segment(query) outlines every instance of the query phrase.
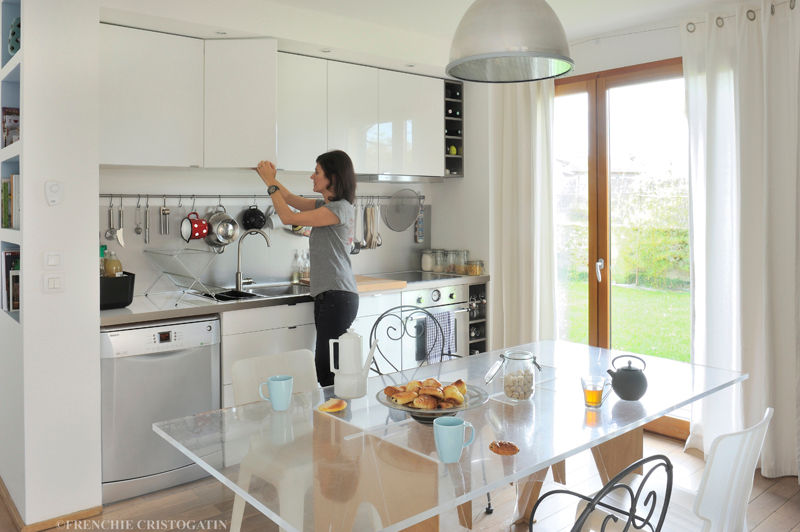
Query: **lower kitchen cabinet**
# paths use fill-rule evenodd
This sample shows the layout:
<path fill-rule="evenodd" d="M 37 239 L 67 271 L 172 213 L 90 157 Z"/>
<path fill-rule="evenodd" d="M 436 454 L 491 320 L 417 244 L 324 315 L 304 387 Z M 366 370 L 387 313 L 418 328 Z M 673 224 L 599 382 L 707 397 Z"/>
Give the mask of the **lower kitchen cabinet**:
<path fill-rule="evenodd" d="M 314 351 L 316 335 L 313 317 L 313 302 L 290 305 L 284 305 L 227 312 L 221 314 L 222 341 L 221 350 L 222 369 L 221 373 L 222 383 L 222 407 L 229 407 L 234 405 L 231 370 L 234 363 L 239 360 L 267 354 L 279 353 L 304 348 Z"/>
<path fill-rule="evenodd" d="M 369 342 L 371 329 L 377 319 L 384 311 L 401 304 L 401 293 L 392 294 L 366 295 L 361 294 L 358 314 L 351 327 L 356 332 L 363 337 L 363 346 L 365 357 L 370 347 Z M 378 343 L 381 351 L 374 354 L 383 373 L 394 372 L 389 363 L 399 370 L 402 363 L 401 341 L 387 338 L 384 330 L 378 337 Z M 372 370 L 369 375 L 373 376 L 377 374 Z"/>

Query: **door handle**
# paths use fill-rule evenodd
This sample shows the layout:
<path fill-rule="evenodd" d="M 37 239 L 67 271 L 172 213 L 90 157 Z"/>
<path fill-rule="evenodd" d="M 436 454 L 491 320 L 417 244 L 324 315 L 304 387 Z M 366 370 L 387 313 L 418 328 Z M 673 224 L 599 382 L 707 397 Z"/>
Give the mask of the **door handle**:
<path fill-rule="evenodd" d="M 605 262 L 603 258 L 599 258 L 601 259 L 598 259 L 595 265 L 596 271 L 596 275 L 598 283 L 602 283 L 602 277 L 601 270 L 603 270 L 605 266 Z"/>

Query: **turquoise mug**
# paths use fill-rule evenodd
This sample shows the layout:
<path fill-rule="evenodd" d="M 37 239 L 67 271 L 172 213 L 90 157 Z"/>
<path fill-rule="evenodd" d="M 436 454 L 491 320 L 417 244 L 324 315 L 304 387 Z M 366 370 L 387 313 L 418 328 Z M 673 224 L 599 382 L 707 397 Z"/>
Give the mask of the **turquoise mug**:
<path fill-rule="evenodd" d="M 279 411 L 284 411 L 288 409 L 291 402 L 293 383 L 293 377 L 288 375 L 278 375 L 269 377 L 267 381 L 263 382 L 259 385 L 259 394 L 263 400 L 269 400 L 272 404 L 274 410 Z M 266 397 L 263 393 L 263 387 L 266 383 L 270 397 Z"/>
<path fill-rule="evenodd" d="M 434 420 L 434 436 L 436 448 L 440 459 L 443 463 L 455 463 L 459 461 L 463 448 L 468 446 L 473 443 L 475 435 L 474 427 L 468 422 L 456 417 L 451 417 L 440 417 Z M 465 443 L 464 439 L 467 426 L 471 431 L 469 440 Z"/>

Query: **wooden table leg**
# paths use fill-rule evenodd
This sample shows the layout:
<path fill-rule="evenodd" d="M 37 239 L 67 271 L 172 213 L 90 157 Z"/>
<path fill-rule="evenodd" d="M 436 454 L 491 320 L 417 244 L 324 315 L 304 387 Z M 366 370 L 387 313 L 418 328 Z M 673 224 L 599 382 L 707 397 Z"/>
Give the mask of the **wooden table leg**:
<path fill-rule="evenodd" d="M 534 505 L 539 497 L 544 480 L 549 469 L 545 468 L 517 482 L 517 496 L 516 515 L 514 516 L 513 527 L 522 526 L 527 527 L 528 521 Z"/>
<path fill-rule="evenodd" d="M 628 466 L 643 457 L 643 428 L 641 427 L 592 448 L 592 452 L 601 480 L 604 485 L 611 479 Z"/>

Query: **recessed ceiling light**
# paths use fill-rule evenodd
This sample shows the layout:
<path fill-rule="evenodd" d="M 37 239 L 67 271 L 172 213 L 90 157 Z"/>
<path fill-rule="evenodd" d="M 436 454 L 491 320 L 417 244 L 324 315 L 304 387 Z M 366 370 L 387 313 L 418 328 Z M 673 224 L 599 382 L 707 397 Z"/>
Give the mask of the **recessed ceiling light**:
<path fill-rule="evenodd" d="M 320 50 L 322 51 L 320 52 L 325 53 L 329 53 L 333 51 L 332 49 L 328 48 L 324 48 Z"/>
<path fill-rule="evenodd" d="M 216 31 L 215 33 L 219 35 L 227 35 L 227 32 L 223 31 Z"/>
<path fill-rule="evenodd" d="M 406 67 L 411 68 L 415 67 L 415 64 L 413 64 L 409 63 L 405 65 Z"/>

